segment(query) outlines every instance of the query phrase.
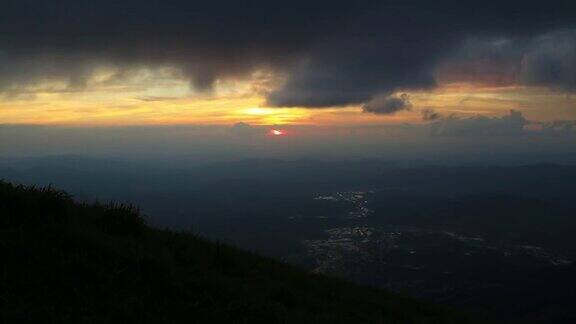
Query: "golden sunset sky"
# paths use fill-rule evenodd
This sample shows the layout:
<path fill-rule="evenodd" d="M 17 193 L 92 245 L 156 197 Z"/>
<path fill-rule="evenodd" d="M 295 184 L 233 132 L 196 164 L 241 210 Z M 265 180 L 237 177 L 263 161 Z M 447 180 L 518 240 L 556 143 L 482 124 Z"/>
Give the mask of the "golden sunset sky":
<path fill-rule="evenodd" d="M 117 71 L 103 69 L 94 74 L 84 87 L 73 89 L 63 82 L 45 80 L 16 93 L 6 93 L 0 100 L 0 124 L 13 124 L 88 126 L 167 125 L 227 125 L 243 122 L 253 125 L 292 125 L 353 126 L 397 123 L 422 123 L 421 109 L 431 108 L 444 116 L 456 115 L 462 117 L 478 115 L 489 116 L 502 116 L 513 110 L 521 111 L 528 120 L 545 121 L 565 119 L 576 119 L 576 111 L 572 108 L 575 101 L 571 96 L 544 88 L 509 85 L 484 85 L 476 83 L 441 83 L 432 90 L 398 92 L 408 94 L 412 108 L 393 114 L 376 115 L 363 112 L 360 106 L 336 107 L 316 109 L 293 107 L 271 107 L 266 104 L 266 94 L 284 81 L 272 72 L 257 71 L 247 78 L 217 80 L 215 87 L 209 92 L 196 92 L 191 88 L 187 79 L 175 77 L 169 69 L 150 70 L 143 68 L 118 78 Z"/>

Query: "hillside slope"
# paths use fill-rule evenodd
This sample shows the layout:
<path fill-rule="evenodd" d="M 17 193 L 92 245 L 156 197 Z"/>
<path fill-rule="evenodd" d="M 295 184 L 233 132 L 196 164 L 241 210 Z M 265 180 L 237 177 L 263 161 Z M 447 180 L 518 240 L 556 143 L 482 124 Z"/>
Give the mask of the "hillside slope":
<path fill-rule="evenodd" d="M 432 305 L 417 302 L 389 293 L 356 285 L 329 277 L 307 273 L 287 265 L 189 234 L 155 229 L 147 226 L 137 210 L 129 206 L 76 203 L 65 193 L 51 189 L 37 189 L 0 182 L 0 323 L 30 322 L 104 323 L 109 322 L 188 323 L 467 323 L 461 316 Z"/>

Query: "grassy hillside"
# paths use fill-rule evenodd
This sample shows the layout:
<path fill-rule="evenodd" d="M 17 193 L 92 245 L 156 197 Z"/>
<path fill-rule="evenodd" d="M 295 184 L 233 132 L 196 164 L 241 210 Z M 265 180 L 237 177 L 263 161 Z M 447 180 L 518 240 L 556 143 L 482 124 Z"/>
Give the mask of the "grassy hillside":
<path fill-rule="evenodd" d="M 417 302 L 382 291 L 359 286 L 337 279 L 308 273 L 284 264 L 189 234 L 155 229 L 147 226 L 135 208 L 128 206 L 75 203 L 66 193 L 50 189 L 37 189 L 0 182 L 0 323 L 24 322 L 95 323 L 117 322 L 188 323 L 466 323 L 465 318 L 435 306 Z"/>

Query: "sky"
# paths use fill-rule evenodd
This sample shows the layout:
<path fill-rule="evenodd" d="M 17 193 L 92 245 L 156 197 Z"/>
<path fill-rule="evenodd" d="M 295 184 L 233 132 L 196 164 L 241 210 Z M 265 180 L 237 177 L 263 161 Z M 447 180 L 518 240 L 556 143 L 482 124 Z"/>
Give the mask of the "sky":
<path fill-rule="evenodd" d="M 168 1 L 56 0 L 52 1 L 4 0 L 0 7 L 0 126 L 5 134 L 12 134 L 16 126 L 24 136 L 31 126 L 77 128 L 138 127 L 222 127 L 221 133 L 268 136 L 271 129 L 293 129 L 280 135 L 363 132 L 372 134 L 374 129 L 387 128 L 385 139 L 392 140 L 399 129 L 413 137 L 422 135 L 467 138 L 471 135 L 492 136 L 559 136 L 570 139 L 576 128 L 576 6 L 570 1 L 488 3 L 473 1 L 293 1 L 281 3 L 261 0 L 204 2 L 173 0 Z M 4 144 L 14 143 L 14 138 L 4 135 Z"/>

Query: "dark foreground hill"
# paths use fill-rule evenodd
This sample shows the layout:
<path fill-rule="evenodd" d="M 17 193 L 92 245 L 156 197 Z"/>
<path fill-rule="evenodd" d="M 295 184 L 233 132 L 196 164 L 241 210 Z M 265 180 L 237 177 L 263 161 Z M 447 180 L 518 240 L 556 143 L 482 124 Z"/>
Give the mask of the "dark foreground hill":
<path fill-rule="evenodd" d="M 284 264 L 227 246 L 210 242 L 191 234 L 155 229 L 147 226 L 137 210 L 129 206 L 75 203 L 66 193 L 50 189 L 35 189 L 0 182 L 0 323 L 50 322 L 69 323 L 104 323 L 108 322 L 191 323 L 467 323 L 466 319 L 457 314 L 432 305 L 418 302 L 379 290 L 359 286 L 337 279 L 308 273 Z"/>

